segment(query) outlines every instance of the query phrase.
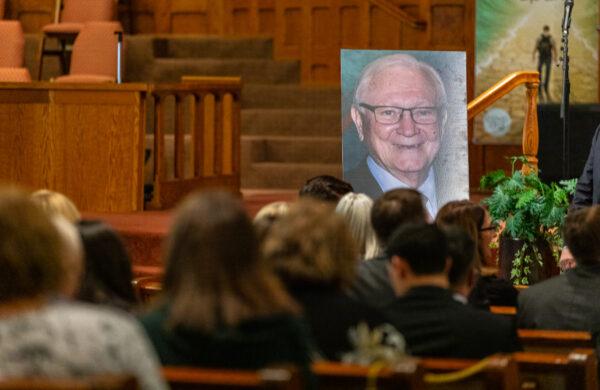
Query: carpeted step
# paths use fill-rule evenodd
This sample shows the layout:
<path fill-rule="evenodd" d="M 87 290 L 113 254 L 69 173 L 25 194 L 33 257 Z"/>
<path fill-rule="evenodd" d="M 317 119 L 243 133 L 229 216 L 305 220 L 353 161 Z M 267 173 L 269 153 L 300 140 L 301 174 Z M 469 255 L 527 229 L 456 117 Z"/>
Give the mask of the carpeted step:
<path fill-rule="evenodd" d="M 273 59 L 273 40 L 270 38 L 251 37 L 253 38 L 231 38 L 203 36 L 195 36 L 185 35 L 183 36 L 163 36 L 154 38 L 154 56 L 157 58 L 217 58 L 221 59 L 230 58 L 234 58 Z"/>
<path fill-rule="evenodd" d="M 242 91 L 242 107 L 247 108 L 309 108 L 314 110 L 321 109 L 339 109 L 340 105 L 340 89 L 336 87 L 318 86 L 320 87 L 305 86 L 294 84 L 275 85 L 255 84 L 245 84 Z"/>
<path fill-rule="evenodd" d="M 299 109 L 243 109 L 241 112 L 242 135 L 275 135 L 290 136 L 294 135 L 299 136 L 326 136 L 333 137 L 341 135 L 340 113 L 337 109 L 325 110 Z"/>
<path fill-rule="evenodd" d="M 179 82 L 182 76 L 194 75 L 213 76 L 241 76 L 244 83 L 294 83 L 299 82 L 299 69 L 300 65 L 298 61 L 278 61 L 257 59 L 183 59 L 160 58 L 155 59 L 152 74 L 152 80 L 155 82 Z"/>
<path fill-rule="evenodd" d="M 296 137 L 274 136 L 265 137 L 259 136 L 242 136 L 241 147 L 246 150 L 251 149 L 250 154 L 252 160 L 246 163 L 269 162 L 308 163 L 326 163 L 341 164 L 341 141 L 340 137 Z"/>
<path fill-rule="evenodd" d="M 342 177 L 342 164 L 299 163 L 271 163 L 254 163 L 247 171 L 242 173 L 242 188 L 274 188 L 299 189 L 305 182 L 309 178 L 319 175 L 325 174 Z"/>

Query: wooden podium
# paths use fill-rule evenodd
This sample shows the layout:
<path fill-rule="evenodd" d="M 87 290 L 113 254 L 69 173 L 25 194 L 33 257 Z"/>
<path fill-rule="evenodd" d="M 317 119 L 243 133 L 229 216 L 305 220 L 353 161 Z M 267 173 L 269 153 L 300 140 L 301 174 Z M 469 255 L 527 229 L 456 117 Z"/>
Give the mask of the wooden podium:
<path fill-rule="evenodd" d="M 151 204 L 154 209 L 172 207 L 185 193 L 207 186 L 222 187 L 239 192 L 239 114 L 240 82 L 232 85 L 230 79 L 223 87 L 216 79 L 208 83 L 173 84 L 166 86 L 142 84 L 60 84 L 56 83 L 0 84 L 0 182 L 24 187 L 31 190 L 46 188 L 64 193 L 74 201 L 81 210 L 100 212 L 125 212 L 144 210 L 144 166 L 146 127 L 146 117 L 155 119 L 149 131 L 154 138 L 154 195 Z M 189 96 L 195 97 L 190 119 L 177 121 L 171 135 L 164 131 L 165 106 L 159 103 L 169 96 L 174 96 L 176 117 L 180 117 L 185 98 Z M 165 153 L 165 141 L 167 137 L 175 138 L 174 153 Z M 175 154 L 174 172 L 167 172 L 167 156 Z M 184 156 L 184 140 L 192 143 L 193 156 Z M 183 173 L 185 163 L 193 166 L 187 178 Z M 147 104 L 150 97 L 158 104 Z M 147 110 L 157 111 L 149 116 Z"/>

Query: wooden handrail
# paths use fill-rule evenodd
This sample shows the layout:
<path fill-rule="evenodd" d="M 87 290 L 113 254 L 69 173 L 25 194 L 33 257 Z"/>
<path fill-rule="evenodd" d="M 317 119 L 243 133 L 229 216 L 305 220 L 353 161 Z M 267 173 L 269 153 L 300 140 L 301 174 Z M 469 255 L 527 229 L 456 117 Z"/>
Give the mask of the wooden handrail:
<path fill-rule="evenodd" d="M 388 0 L 368 0 L 371 4 L 375 5 L 380 8 L 388 14 L 398 20 L 408 23 L 412 27 L 416 29 L 425 30 L 427 23 L 414 17 L 410 15 L 393 4 Z"/>
<path fill-rule="evenodd" d="M 498 100 L 520 85 L 525 85 L 529 83 L 536 85 L 536 90 L 539 85 L 539 73 L 535 71 L 524 71 L 520 72 L 514 72 L 508 75 L 481 94 L 470 102 L 467 107 L 468 115 L 469 120 L 485 110 Z"/>
<path fill-rule="evenodd" d="M 523 154 L 527 159 L 530 164 L 524 164 L 522 169 L 525 173 L 532 169 L 537 172 L 538 161 L 537 156 L 539 139 L 537 109 L 537 98 L 539 83 L 539 72 L 533 71 L 524 71 L 511 73 L 469 103 L 467 109 L 469 121 L 488 108 L 495 102 L 517 87 L 523 85 L 526 87 L 527 105 L 526 115 L 524 121 L 522 143 Z"/>

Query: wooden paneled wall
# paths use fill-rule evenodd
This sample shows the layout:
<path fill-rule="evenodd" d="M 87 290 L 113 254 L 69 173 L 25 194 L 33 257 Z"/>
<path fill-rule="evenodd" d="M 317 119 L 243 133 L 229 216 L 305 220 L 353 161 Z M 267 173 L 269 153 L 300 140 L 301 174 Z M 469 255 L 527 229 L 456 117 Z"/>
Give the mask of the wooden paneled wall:
<path fill-rule="evenodd" d="M 306 83 L 339 84 L 339 49 L 344 48 L 454 50 L 467 52 L 468 99 L 473 100 L 474 94 L 475 0 L 127 0 L 121 2 L 119 16 L 125 26 L 130 26 L 130 33 L 145 33 L 208 34 L 220 36 L 273 36 L 276 59 L 301 60 L 302 81 Z M 481 175 L 490 170 L 509 167 L 504 155 L 520 154 L 520 147 L 508 145 L 470 145 L 471 188 L 475 188 Z M 54 0 L 8 0 L 9 17 L 21 19 L 27 32 L 39 31 L 42 24 L 52 21 Z"/>

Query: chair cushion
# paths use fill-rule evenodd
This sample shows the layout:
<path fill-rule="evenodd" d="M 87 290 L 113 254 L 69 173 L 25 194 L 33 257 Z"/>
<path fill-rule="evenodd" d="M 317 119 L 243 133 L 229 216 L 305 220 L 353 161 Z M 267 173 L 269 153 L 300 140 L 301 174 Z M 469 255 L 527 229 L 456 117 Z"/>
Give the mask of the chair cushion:
<path fill-rule="evenodd" d="M 83 27 L 84 23 L 76 23 L 54 23 L 46 25 L 42 29 L 45 34 L 78 34 Z"/>
<path fill-rule="evenodd" d="M 112 77 L 103 75 L 83 74 L 76 74 L 74 75 L 67 75 L 58 77 L 54 79 L 55 82 L 60 83 L 108 83 L 117 81 Z"/>
<path fill-rule="evenodd" d="M 0 67 L 0 82 L 31 82 L 31 79 L 29 71 L 27 68 L 14 68 Z"/>

